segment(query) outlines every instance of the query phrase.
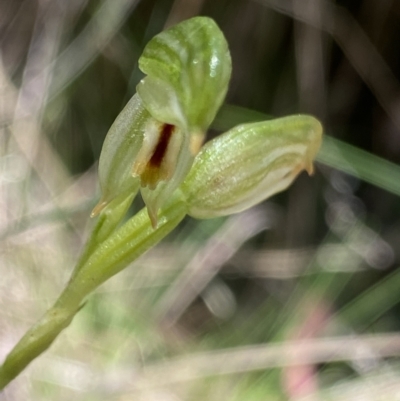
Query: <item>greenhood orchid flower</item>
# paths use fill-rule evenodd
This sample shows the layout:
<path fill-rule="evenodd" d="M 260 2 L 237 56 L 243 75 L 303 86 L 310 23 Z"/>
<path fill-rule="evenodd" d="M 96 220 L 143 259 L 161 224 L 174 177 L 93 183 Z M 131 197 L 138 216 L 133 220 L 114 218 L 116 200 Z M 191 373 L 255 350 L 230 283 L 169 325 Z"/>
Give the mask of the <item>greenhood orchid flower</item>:
<path fill-rule="evenodd" d="M 157 224 L 157 213 L 159 209 L 182 182 L 187 174 L 203 142 L 206 130 L 214 118 L 225 97 L 231 73 L 231 60 L 226 40 L 214 21 L 206 17 L 196 17 L 181 23 L 157 35 L 147 44 L 139 61 L 139 67 L 147 76 L 137 85 L 137 92 L 119 115 L 109 131 L 105 140 L 99 162 L 99 179 L 103 197 L 92 212 L 92 216 L 99 214 L 111 201 L 118 197 L 123 201 L 130 194 L 140 189 L 154 228 Z"/>

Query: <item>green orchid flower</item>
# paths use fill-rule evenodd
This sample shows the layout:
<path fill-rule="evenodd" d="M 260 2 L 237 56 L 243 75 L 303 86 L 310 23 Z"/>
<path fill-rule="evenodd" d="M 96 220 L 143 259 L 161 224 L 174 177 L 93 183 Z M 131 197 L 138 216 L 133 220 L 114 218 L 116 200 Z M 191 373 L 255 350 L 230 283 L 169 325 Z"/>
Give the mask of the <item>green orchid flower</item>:
<path fill-rule="evenodd" d="M 118 197 L 122 200 L 140 189 L 154 228 L 157 224 L 157 213 L 160 208 L 182 182 L 189 171 L 203 142 L 206 130 L 214 118 L 226 95 L 231 74 L 231 60 L 227 43 L 222 33 L 214 21 L 206 17 L 196 17 L 181 23 L 157 35 L 147 44 L 139 61 L 139 67 L 146 75 L 137 86 L 137 92 L 122 111 L 110 129 L 104 143 L 99 162 L 99 179 L 103 196 L 91 215 L 96 216 L 113 200 Z"/>

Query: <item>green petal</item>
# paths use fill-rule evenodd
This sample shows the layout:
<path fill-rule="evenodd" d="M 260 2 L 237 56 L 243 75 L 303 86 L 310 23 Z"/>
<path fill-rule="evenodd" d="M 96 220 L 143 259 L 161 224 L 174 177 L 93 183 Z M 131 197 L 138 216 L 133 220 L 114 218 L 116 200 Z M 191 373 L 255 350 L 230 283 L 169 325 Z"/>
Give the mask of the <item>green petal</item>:
<path fill-rule="evenodd" d="M 142 145 L 144 132 L 147 125 L 153 118 L 144 107 L 139 96 L 135 94 L 118 116 L 108 132 L 104 142 L 99 161 L 99 178 L 102 195 L 101 200 L 92 212 L 92 216 L 96 215 L 110 202 L 115 198 L 121 196 L 122 199 L 130 193 L 138 191 L 140 184 L 140 180 L 131 174 L 132 165 Z"/>
<path fill-rule="evenodd" d="M 310 116 L 298 115 L 262 122 L 241 125 L 234 128 L 206 144 L 196 158 L 191 170 L 181 188 L 187 199 L 189 206 L 189 214 L 194 217 L 201 218 L 208 218 L 240 212 L 285 189 L 290 185 L 298 174 L 304 169 L 311 174 L 313 170 L 312 163 L 321 144 L 322 132 L 322 126 L 316 119 Z"/>
<path fill-rule="evenodd" d="M 149 112 L 158 120 L 187 129 L 191 132 L 196 131 L 202 132 L 210 125 L 225 97 L 231 73 L 231 59 L 226 41 L 221 31 L 212 19 L 205 17 L 196 17 L 185 21 L 155 36 L 147 45 L 139 61 L 139 67 L 147 76 L 137 85 L 137 90 Z"/>

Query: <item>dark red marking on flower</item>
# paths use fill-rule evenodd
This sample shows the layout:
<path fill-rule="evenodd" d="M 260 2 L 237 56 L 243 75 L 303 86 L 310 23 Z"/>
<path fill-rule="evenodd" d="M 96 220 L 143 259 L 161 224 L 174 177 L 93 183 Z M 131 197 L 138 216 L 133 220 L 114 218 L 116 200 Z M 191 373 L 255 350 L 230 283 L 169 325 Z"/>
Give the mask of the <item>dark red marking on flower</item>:
<path fill-rule="evenodd" d="M 170 124 L 163 124 L 162 129 L 161 127 L 159 138 L 153 154 L 150 159 L 148 164 L 152 167 L 160 167 L 167 150 L 169 142 L 174 130 L 175 126 Z"/>

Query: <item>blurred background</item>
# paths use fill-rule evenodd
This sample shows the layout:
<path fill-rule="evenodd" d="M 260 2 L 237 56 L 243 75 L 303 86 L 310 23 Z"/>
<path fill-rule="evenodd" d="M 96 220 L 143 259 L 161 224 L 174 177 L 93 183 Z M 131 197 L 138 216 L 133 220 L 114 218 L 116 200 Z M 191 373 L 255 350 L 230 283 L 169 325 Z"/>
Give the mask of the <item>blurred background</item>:
<path fill-rule="evenodd" d="M 233 58 L 233 75 L 226 102 L 209 133 L 209 138 L 239 123 L 299 113 L 311 113 L 323 122 L 326 134 L 313 177 L 302 174 L 289 190 L 240 215 L 199 222 L 188 217 L 168 238 L 98 290 L 48 352 L 32 363 L 0 396 L 0 400 L 113 400 L 117 401 L 255 400 L 400 400 L 400 157 L 400 3 L 395 0 L 68 0 L 0 0 L 0 362 L 26 330 L 50 307 L 67 281 L 92 224 L 88 216 L 99 197 L 96 169 L 102 143 L 112 122 L 134 92 L 141 75 L 136 63 L 147 41 L 164 28 L 198 14 L 213 17 L 227 38 Z M 130 213 L 144 206 L 137 198 Z"/>

